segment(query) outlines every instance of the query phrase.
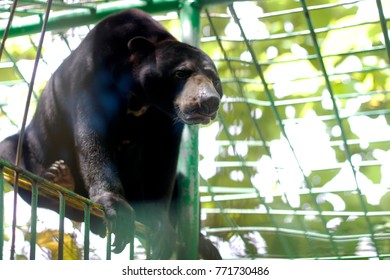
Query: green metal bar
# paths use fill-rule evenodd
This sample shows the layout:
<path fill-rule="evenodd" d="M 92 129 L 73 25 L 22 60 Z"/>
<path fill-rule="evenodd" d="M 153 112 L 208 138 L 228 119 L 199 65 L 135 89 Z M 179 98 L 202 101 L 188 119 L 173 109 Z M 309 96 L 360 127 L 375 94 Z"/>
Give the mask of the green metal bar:
<path fill-rule="evenodd" d="M 93 24 L 113 13 L 129 8 L 137 8 L 142 9 L 150 13 L 166 12 L 178 9 L 178 0 L 154 0 L 153 2 L 149 2 L 133 0 L 134 1 L 116 1 L 104 3 L 97 5 L 94 10 L 82 8 L 57 11 L 53 11 L 47 25 L 47 31 L 60 30 L 84 25 Z M 27 16 L 14 21 L 9 32 L 9 37 L 13 37 L 34 34 L 40 32 L 42 23 L 42 18 L 39 16 Z M 0 26 L 0 36 L 2 36 L 5 28 L 4 26 Z"/>
<path fill-rule="evenodd" d="M 356 71 L 350 71 L 340 72 L 328 73 L 328 77 L 334 77 L 346 75 L 350 75 L 362 73 L 368 73 L 376 71 L 387 71 L 389 67 L 385 66 L 383 67 L 371 67 Z M 254 79 L 240 78 L 237 79 L 231 78 L 229 79 L 223 79 L 222 82 L 225 83 L 231 83 L 248 84 L 252 83 L 253 84 L 259 84 L 259 81 Z M 318 73 L 308 76 L 304 76 L 297 78 L 288 80 L 291 82 L 309 80 L 318 79 L 323 78 L 323 74 Z M 269 102 L 262 104 L 258 103 L 258 105 L 263 106 L 270 106 L 271 102 L 260 100 L 255 101 L 257 102 Z M 295 102 L 295 98 L 288 101 L 284 100 L 279 101 L 275 101 L 275 105 L 282 102 Z M 259 63 L 258 66 L 267 66 L 267 63 Z M 274 85 L 276 82 L 268 82 L 268 85 Z M 251 63 L 245 62 L 241 62 L 245 64 L 249 64 Z M 379 93 L 387 92 L 386 90 Z M 356 93 L 360 95 L 363 93 Z"/>
<path fill-rule="evenodd" d="M 31 207 L 31 218 L 30 239 L 30 260 L 34 260 L 36 255 L 36 249 L 35 251 L 37 239 L 37 219 L 38 191 L 38 187 L 36 182 L 34 181 L 32 185 Z"/>
<path fill-rule="evenodd" d="M 336 7 L 358 3 L 366 0 L 354 0 L 350 1 L 346 1 L 334 3 L 326 4 L 322 4 L 309 7 L 309 10 L 316 10 L 327 9 Z M 288 9 L 274 12 L 268 12 L 263 14 L 262 16 L 258 17 L 260 19 L 284 15 L 289 15 L 302 12 L 302 8 L 296 8 L 292 9 Z M 199 4 L 204 7 L 209 6 L 215 5 L 228 4 L 236 2 L 244 2 L 248 0 L 198 0 Z"/>
<path fill-rule="evenodd" d="M 89 251 L 90 243 L 89 239 L 90 227 L 90 212 L 89 205 L 85 203 L 83 204 L 84 208 L 84 247 L 83 245 L 84 251 L 84 260 L 89 260 Z"/>
<path fill-rule="evenodd" d="M 64 196 L 60 191 L 59 193 L 59 228 L 58 247 L 58 260 L 63 260 L 64 258 L 64 228 L 65 210 L 66 203 L 64 197 Z"/>
<path fill-rule="evenodd" d="M 278 231 L 283 234 L 288 235 L 299 237 L 303 237 L 306 233 L 303 231 L 294 229 L 286 228 L 265 227 L 257 226 L 249 226 L 247 227 L 241 227 L 237 229 L 243 232 L 258 231 L 266 233 L 275 233 Z M 355 242 L 360 240 L 358 239 L 370 237 L 370 234 L 357 234 L 355 235 L 344 235 L 334 236 L 334 242 L 340 243 L 343 242 Z M 329 242 L 328 234 L 323 234 L 315 232 L 308 232 L 307 234 L 311 239 L 319 241 Z M 228 227 L 223 228 L 209 228 L 208 231 L 213 233 L 224 232 L 229 232 L 232 230 Z M 375 236 L 377 239 L 388 240 L 390 239 L 390 233 L 376 233 Z"/>
<path fill-rule="evenodd" d="M 285 33 L 270 34 L 270 35 L 265 38 L 259 39 L 250 39 L 247 41 L 253 42 L 270 41 L 278 39 L 286 39 L 301 36 L 305 36 L 310 35 L 310 31 L 306 30 L 301 30 L 303 31 L 296 31 Z M 325 33 L 332 31 L 362 26 L 378 24 L 381 21 L 375 20 L 371 20 L 373 21 L 368 21 L 351 24 L 347 24 L 334 27 L 331 26 L 315 28 L 314 30 L 316 34 Z M 239 42 L 243 40 L 239 38 L 232 38 L 221 36 L 222 41 Z M 207 41 L 207 39 L 203 39 L 202 41 Z"/>
<path fill-rule="evenodd" d="M 318 56 L 318 61 L 320 65 L 321 70 L 323 73 L 326 86 L 332 100 L 333 108 L 337 121 L 339 127 L 341 131 L 341 136 L 347 159 L 352 171 L 359 199 L 360 204 L 364 212 L 368 213 L 368 209 L 366 203 L 363 199 L 363 196 L 357 179 L 357 175 L 352 160 L 352 154 L 347 143 L 347 138 L 346 134 L 339 111 L 336 99 L 333 90 L 326 68 L 325 64 L 323 60 L 319 44 L 318 45 L 317 35 L 314 30 L 310 14 L 305 0 L 300 0 L 308 26 L 310 31 L 313 44 L 316 52 Z M 370 220 L 368 216 L 365 216 L 365 219 L 368 226 L 368 230 L 371 235 L 371 240 L 376 250 L 376 253 L 379 257 L 379 248 L 377 243 L 374 237 L 374 232 L 373 225 Z"/>
<path fill-rule="evenodd" d="M 257 161 L 245 161 L 244 163 L 240 161 L 214 161 L 213 163 L 216 167 L 225 168 L 236 168 L 234 167 L 246 168 L 248 167 L 255 168 L 259 165 Z M 380 165 L 384 164 L 384 161 L 376 160 L 366 160 L 364 161 L 363 161 L 358 164 L 353 164 L 354 169 L 355 168 L 369 166 L 373 166 Z M 335 169 L 340 169 L 344 166 L 343 163 L 338 162 L 330 165 L 325 165 L 321 168 L 316 168 L 310 169 L 313 171 L 319 171 Z M 380 142 L 386 142 L 389 140 L 384 140 Z M 343 142 L 338 142 L 339 144 L 343 144 Z M 340 146 L 338 145 L 332 145 L 335 146 Z"/>
<path fill-rule="evenodd" d="M 111 260 L 111 233 L 107 228 L 106 240 L 107 238 L 106 243 L 106 260 Z"/>
<path fill-rule="evenodd" d="M 236 2 L 244 2 L 248 0 L 201 0 L 195 1 L 193 0 L 194 3 L 196 1 L 199 6 L 203 6 L 202 7 L 215 5 L 228 4 Z"/>
<path fill-rule="evenodd" d="M 237 188 L 233 187 L 223 186 L 209 186 L 201 185 L 199 188 L 201 193 L 208 193 L 209 189 L 211 189 L 213 193 L 218 194 L 223 193 L 224 195 L 220 195 L 222 198 L 227 193 L 229 193 L 225 196 L 229 196 L 231 194 L 245 194 L 250 195 L 256 193 L 253 187 L 249 187 L 245 186 Z M 312 193 L 317 194 L 329 193 L 329 190 L 321 188 L 316 188 L 312 190 Z M 342 193 L 349 192 L 350 188 L 341 187 L 336 190 L 332 190 L 332 193 Z M 310 195 L 309 191 L 306 189 L 299 189 L 296 194 L 303 195 Z M 280 192 L 274 194 L 274 197 L 280 197 L 284 194 L 280 191 Z M 206 202 L 212 201 L 206 196 L 200 197 Z M 380 186 L 374 184 L 373 188 Z M 381 212 L 381 211 L 376 211 L 372 213 Z M 371 215 L 370 212 L 366 215 Z M 327 213 L 326 210 L 322 212 Z M 203 210 L 207 212 L 207 209 Z M 291 211 L 297 211 L 296 209 Z M 383 213 L 387 213 L 386 211 Z"/>
<path fill-rule="evenodd" d="M 309 103 L 317 103 L 323 101 L 323 96 L 316 96 L 314 97 L 305 97 L 286 100 L 276 100 L 274 104 L 277 107 L 292 105 L 304 104 Z M 226 97 L 221 103 L 249 103 L 253 105 L 268 107 L 272 105 L 270 101 L 261 100 L 252 98 L 242 97 Z M 338 99 L 352 99 L 358 97 L 365 96 L 369 96 L 381 94 L 385 95 L 390 94 L 390 91 L 382 90 L 374 91 L 362 93 L 351 93 L 339 94 L 337 95 Z M 379 114 L 386 113 L 387 110 L 374 110 Z M 234 83 L 233 79 L 228 81 L 224 80 L 223 83 Z M 245 83 L 238 78 L 237 83 Z M 366 112 L 358 112 L 361 114 Z M 369 112 L 366 113 L 369 114 Z"/>
<path fill-rule="evenodd" d="M 330 257 L 322 257 L 315 259 L 318 260 L 359 260 L 374 259 L 372 258 L 376 259 L 378 257 L 373 257 L 372 255 L 366 254 L 368 255 L 354 256 L 356 255 L 348 256 L 342 256 L 338 258 Z M 390 254 L 380 254 L 379 256 L 379 260 L 387 260 L 390 258 Z M 311 260 L 314 258 L 300 258 L 303 260 Z"/>
<path fill-rule="evenodd" d="M 22 154 L 23 143 L 28 114 L 34 85 L 38 66 L 40 57 L 41 57 L 41 53 L 45 36 L 47 29 L 47 25 L 49 18 L 51 8 L 52 0 L 48 0 L 44 18 L 41 28 L 40 33 L 40 37 L 37 50 L 32 73 L 31 79 L 29 85 L 29 89 L 27 95 L 24 112 L 21 128 L 19 134 L 20 134 L 17 146 L 16 153 L 15 165 L 19 168 Z"/>
<path fill-rule="evenodd" d="M 377 52 L 386 50 L 385 46 L 376 46 L 361 50 L 351 50 L 346 52 L 323 55 L 323 58 L 330 58 L 335 57 L 355 55 L 360 54 L 364 54 L 369 55 L 369 53 Z M 283 64 L 293 62 L 316 60 L 318 59 L 316 54 L 312 54 L 302 58 L 286 59 L 281 59 L 269 61 L 257 62 L 262 66 L 267 66 L 277 64 Z M 388 68 L 386 67 L 368 67 L 363 70 L 348 72 L 346 73 L 360 73 L 364 71 L 368 71 L 385 70 Z M 249 65 L 253 65 L 252 61 L 243 60 L 239 58 L 229 58 L 229 61 L 237 63 Z M 213 42 L 218 40 L 222 41 L 221 36 L 212 36 L 214 37 L 209 37 L 201 41 L 203 42 Z M 336 72 L 332 75 L 339 75 L 345 73 L 340 72 Z M 222 59 L 215 59 L 215 61 L 225 61 Z M 251 40 L 251 42 L 259 42 L 256 40 Z M 307 77 L 310 79 L 313 77 Z"/>
<path fill-rule="evenodd" d="M 95 8 L 91 6 L 84 5 L 78 4 L 64 4 L 60 2 L 55 2 L 51 5 L 54 7 L 64 9 L 76 9 L 74 8 L 88 9 L 92 11 L 96 9 Z M 42 5 L 42 6 L 46 4 L 46 2 L 42 1 L 24 0 L 20 0 L 21 3 L 33 4 L 38 5 Z"/>
<path fill-rule="evenodd" d="M 14 174 L 14 184 L 13 203 L 12 219 L 11 234 L 11 244 L 10 255 L 10 259 L 13 260 L 15 259 L 15 250 L 16 234 L 17 214 L 18 191 L 18 186 L 19 188 L 18 182 L 19 174 L 20 173 L 16 172 Z"/>
<path fill-rule="evenodd" d="M 130 241 L 129 246 L 130 244 L 130 260 L 134 260 L 135 258 L 135 250 L 134 241 L 135 239 L 134 238 Z"/>
<path fill-rule="evenodd" d="M 3 260 L 3 256 L 4 238 L 4 193 L 5 191 L 4 182 L 3 167 L 4 166 L 0 165 L 0 260 Z"/>
<path fill-rule="evenodd" d="M 381 26 L 383 32 L 385 44 L 387 52 L 388 60 L 389 63 L 387 64 L 390 64 L 390 47 L 389 32 L 387 27 L 387 23 L 383 10 L 383 8 L 381 0 L 376 0 L 378 10 Z"/>
<path fill-rule="evenodd" d="M 151 259 L 152 258 L 151 253 L 151 249 L 150 242 L 148 241 L 152 240 L 151 237 L 151 236 L 152 235 L 148 234 L 145 236 L 147 237 L 145 246 L 146 256 L 147 259 Z"/>
<path fill-rule="evenodd" d="M 14 0 L 10 11 L 10 15 L 6 26 L 2 34 L 2 40 L 0 46 L 0 62 L 2 57 L 2 56 L 5 45 L 5 43 L 8 37 L 11 26 L 15 13 L 18 1 L 16 0 Z"/>
<path fill-rule="evenodd" d="M 198 259 L 199 221 L 199 202 L 197 198 L 199 196 L 197 187 L 198 185 L 198 166 L 197 162 L 198 154 L 197 146 L 198 142 L 198 128 L 191 127 L 187 127 L 184 133 L 182 148 L 180 156 L 182 161 L 179 167 L 184 175 L 184 180 L 179 180 L 178 185 L 179 183 L 179 202 L 178 225 L 180 234 L 181 242 L 179 242 L 185 246 L 181 247 L 181 248 L 186 250 L 179 250 L 178 255 L 178 259 Z"/>
<path fill-rule="evenodd" d="M 251 215 L 255 214 L 264 215 L 270 214 L 275 215 L 283 215 L 281 216 L 290 215 L 308 216 L 317 215 L 321 214 L 317 211 L 313 210 L 289 210 L 271 209 L 269 213 L 261 209 L 246 209 L 226 208 L 222 209 L 216 208 L 208 208 L 203 210 L 206 213 L 213 214 L 217 214 L 223 212 L 230 214 L 244 214 Z M 354 216 L 363 217 L 366 215 L 373 217 L 384 217 L 390 215 L 390 211 L 372 211 L 368 213 L 361 211 L 322 211 L 321 215 L 332 217 L 345 217 Z M 304 229 L 304 232 L 307 232 L 309 230 Z"/>
<path fill-rule="evenodd" d="M 199 233 L 199 192 L 198 187 L 199 183 L 198 164 L 199 159 L 198 142 L 198 126 L 186 126 L 183 135 L 180 157 L 179 167 L 184 175 L 184 182 L 179 182 L 178 198 L 179 204 L 178 225 L 184 247 L 179 247 L 186 250 L 179 250 L 178 255 L 178 259 L 198 259 Z M 181 21 L 182 31 L 182 41 L 195 46 L 199 46 L 200 42 L 200 8 L 196 2 L 188 1 L 182 1 L 179 12 L 179 16 Z"/>

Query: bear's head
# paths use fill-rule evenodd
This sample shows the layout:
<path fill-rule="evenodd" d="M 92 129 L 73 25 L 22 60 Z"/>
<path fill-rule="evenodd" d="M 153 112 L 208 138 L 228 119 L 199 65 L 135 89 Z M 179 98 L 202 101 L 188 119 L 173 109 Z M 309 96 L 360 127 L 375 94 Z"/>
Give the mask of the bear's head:
<path fill-rule="evenodd" d="M 132 66 L 133 76 L 138 95 L 142 95 L 143 102 L 146 106 L 152 105 L 157 107 L 174 118 L 188 124 L 207 124 L 216 117 L 222 95 L 223 96 L 221 84 L 216 68 L 212 60 L 204 52 L 199 49 L 172 39 L 154 43 L 147 39 L 142 37 L 135 37 L 127 44 L 130 51 L 129 61 Z"/>

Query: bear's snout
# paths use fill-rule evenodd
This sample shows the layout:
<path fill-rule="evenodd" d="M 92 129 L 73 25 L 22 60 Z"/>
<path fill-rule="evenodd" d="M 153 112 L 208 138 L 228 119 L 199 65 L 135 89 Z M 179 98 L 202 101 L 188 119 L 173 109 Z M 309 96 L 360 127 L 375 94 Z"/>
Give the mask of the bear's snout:
<path fill-rule="evenodd" d="M 207 92 L 201 96 L 200 100 L 200 104 L 199 113 L 206 115 L 211 116 L 216 114 L 218 110 L 220 102 L 220 98 L 218 94 L 214 91 L 210 92 L 209 91 Z"/>
<path fill-rule="evenodd" d="M 207 124 L 216 118 L 221 99 L 220 95 L 215 88 L 212 81 L 207 77 L 200 75 L 196 75 L 189 78 L 186 83 L 182 91 L 174 102 L 177 110 L 177 115 L 180 120 L 187 124 L 193 125 L 194 124 Z"/>

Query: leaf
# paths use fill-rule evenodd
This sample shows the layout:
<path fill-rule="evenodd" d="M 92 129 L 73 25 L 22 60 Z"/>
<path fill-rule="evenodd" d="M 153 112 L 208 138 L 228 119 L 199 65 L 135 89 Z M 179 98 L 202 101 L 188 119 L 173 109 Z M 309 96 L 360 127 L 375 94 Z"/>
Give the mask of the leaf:
<path fill-rule="evenodd" d="M 37 244 L 42 247 L 46 248 L 50 250 L 52 254 L 52 259 L 58 259 L 58 248 L 59 230 L 47 230 L 42 232 L 38 233 Z M 64 234 L 64 249 L 63 256 L 64 260 L 77 260 L 81 259 L 81 249 L 78 248 L 72 236 L 68 234 Z"/>

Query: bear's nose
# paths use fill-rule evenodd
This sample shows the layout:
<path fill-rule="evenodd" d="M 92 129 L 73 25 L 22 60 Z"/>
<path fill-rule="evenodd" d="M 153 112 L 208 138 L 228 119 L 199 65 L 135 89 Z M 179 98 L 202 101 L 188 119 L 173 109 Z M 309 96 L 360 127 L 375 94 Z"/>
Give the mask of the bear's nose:
<path fill-rule="evenodd" d="M 211 93 L 206 93 L 201 96 L 200 105 L 200 113 L 204 114 L 205 115 L 212 115 L 217 112 L 219 107 L 220 101 L 220 96 L 213 92 Z"/>

